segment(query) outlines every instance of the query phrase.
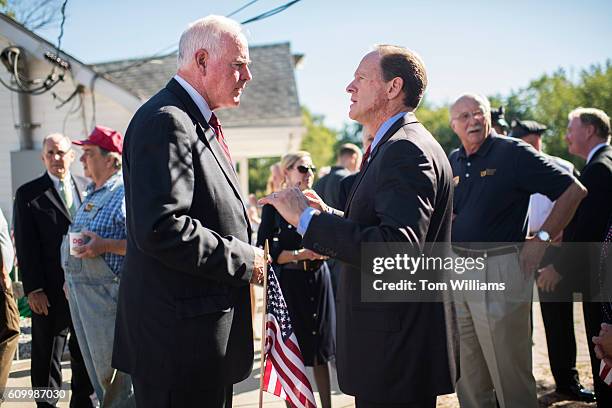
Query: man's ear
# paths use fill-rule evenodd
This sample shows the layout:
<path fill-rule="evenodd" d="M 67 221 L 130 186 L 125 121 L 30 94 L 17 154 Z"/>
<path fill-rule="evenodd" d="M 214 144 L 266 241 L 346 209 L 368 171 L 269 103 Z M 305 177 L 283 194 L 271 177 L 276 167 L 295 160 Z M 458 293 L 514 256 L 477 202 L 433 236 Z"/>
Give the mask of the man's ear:
<path fill-rule="evenodd" d="M 396 77 L 391 80 L 387 82 L 387 95 L 388 99 L 394 99 L 400 95 L 402 91 L 403 85 L 403 79 L 399 77 Z"/>
<path fill-rule="evenodd" d="M 597 131 L 594 125 L 590 124 L 587 124 L 586 127 L 586 132 L 589 138 L 597 135 Z"/>
<path fill-rule="evenodd" d="M 195 54 L 195 61 L 198 68 L 203 74 L 206 74 L 206 70 L 207 64 L 209 60 L 209 55 L 206 49 L 199 49 Z"/>

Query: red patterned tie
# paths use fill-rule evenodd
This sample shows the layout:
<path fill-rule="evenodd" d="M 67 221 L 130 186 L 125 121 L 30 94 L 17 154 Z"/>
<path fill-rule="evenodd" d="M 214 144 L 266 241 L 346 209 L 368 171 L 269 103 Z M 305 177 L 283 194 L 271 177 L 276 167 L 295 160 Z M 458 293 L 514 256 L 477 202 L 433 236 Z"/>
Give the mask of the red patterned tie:
<path fill-rule="evenodd" d="M 213 112 L 208 124 L 213 128 L 216 134 L 217 139 L 233 168 L 233 161 L 231 157 L 229 149 L 225 141 L 221 125 L 218 119 Z"/>
<path fill-rule="evenodd" d="M 364 168 L 365 164 L 366 164 L 370 154 L 371 143 L 367 148 L 363 156 L 360 168 L 360 170 Z"/>

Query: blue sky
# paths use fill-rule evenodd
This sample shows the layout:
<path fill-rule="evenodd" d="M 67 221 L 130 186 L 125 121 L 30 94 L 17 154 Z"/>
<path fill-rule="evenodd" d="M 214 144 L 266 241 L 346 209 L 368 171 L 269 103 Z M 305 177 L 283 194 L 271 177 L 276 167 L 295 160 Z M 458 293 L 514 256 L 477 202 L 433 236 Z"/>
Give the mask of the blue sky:
<path fill-rule="evenodd" d="M 297 73 L 300 102 L 316 113 L 325 115 L 328 124 L 339 128 L 347 118 L 349 98 L 344 90 L 362 56 L 376 43 L 390 43 L 406 46 L 420 53 L 426 64 L 429 76 L 428 99 L 437 104 L 446 103 L 465 90 L 487 94 L 502 93 L 525 86 L 532 79 L 561 67 L 575 72 L 612 57 L 612 1 L 582 0 L 490 1 L 332 0 L 303 0 L 291 8 L 271 18 L 245 26 L 250 44 L 255 45 L 290 41 L 293 52 L 305 54 L 304 65 Z M 226 14 L 249 2 L 245 0 L 204 1 L 186 0 L 107 0 L 103 1 L 68 0 L 63 48 L 77 58 L 88 63 L 136 57 L 148 56 L 176 43 L 181 33 L 189 22 L 209 14 Z M 234 17 L 240 21 L 283 4 L 289 0 L 260 0 Z M 55 43 L 59 29 L 55 27 L 38 33 Z"/>

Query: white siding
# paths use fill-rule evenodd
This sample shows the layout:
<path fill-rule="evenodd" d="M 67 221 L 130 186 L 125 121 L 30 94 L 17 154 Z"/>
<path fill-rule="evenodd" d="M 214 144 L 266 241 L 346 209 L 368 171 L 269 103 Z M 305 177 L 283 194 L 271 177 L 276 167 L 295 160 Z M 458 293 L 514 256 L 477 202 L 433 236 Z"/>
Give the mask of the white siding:
<path fill-rule="evenodd" d="M 86 88 L 83 98 L 83 107 L 70 115 L 70 111 L 78 106 L 78 96 L 58 110 L 57 106 L 62 102 L 52 96 L 56 94 L 59 98 L 66 99 L 75 90 L 77 83 L 68 75 L 64 81 L 55 86 L 52 90 L 38 96 L 30 96 L 31 108 L 31 122 L 39 126 L 32 130 L 34 149 L 40 150 L 42 139 L 48 134 L 57 132 L 64 133 L 73 140 L 86 137 L 93 127 L 92 118 L 92 99 L 88 84 L 83 84 Z M 19 123 L 19 107 L 17 94 L 0 85 L 0 206 L 10 223 L 12 216 L 12 190 L 10 152 L 20 150 L 19 130 L 14 127 Z M 105 125 L 124 133 L 133 114 L 121 105 L 96 92 L 96 124 Z M 30 78 L 45 78 L 51 70 L 51 64 L 28 55 L 27 60 Z M 77 148 L 77 159 L 71 168 L 75 174 L 83 174 L 78 158 L 80 153 Z M 4 81 L 8 82 L 9 76 L 4 67 L 0 65 L 0 75 Z M 6 39 L 0 37 L 0 47 L 3 48 L 9 44 Z"/>

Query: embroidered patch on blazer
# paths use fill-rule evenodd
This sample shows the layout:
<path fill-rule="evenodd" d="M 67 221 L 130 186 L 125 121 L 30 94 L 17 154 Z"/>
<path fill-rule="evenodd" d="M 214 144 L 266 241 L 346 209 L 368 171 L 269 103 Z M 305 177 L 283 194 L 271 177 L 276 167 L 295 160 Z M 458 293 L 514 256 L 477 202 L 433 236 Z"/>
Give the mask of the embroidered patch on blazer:
<path fill-rule="evenodd" d="M 488 169 L 481 171 L 480 174 L 481 177 L 490 176 L 494 175 L 496 173 L 496 169 Z"/>

